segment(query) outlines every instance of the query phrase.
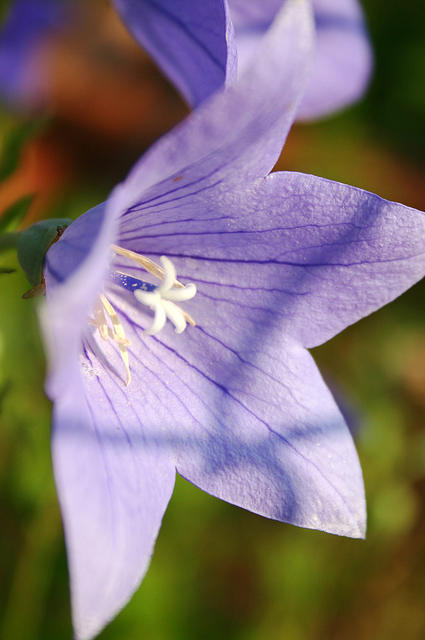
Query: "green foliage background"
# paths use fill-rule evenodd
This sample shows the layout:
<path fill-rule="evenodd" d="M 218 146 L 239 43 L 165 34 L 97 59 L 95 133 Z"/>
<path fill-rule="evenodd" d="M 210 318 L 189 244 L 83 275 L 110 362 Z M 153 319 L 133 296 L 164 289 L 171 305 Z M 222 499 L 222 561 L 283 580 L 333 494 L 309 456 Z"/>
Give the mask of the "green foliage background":
<path fill-rule="evenodd" d="M 147 577 L 129 605 L 99 637 L 103 640 L 122 638 L 128 640 L 282 640 L 390 640 L 401 637 L 412 640 L 425 637 L 425 562 L 425 534 L 424 326 L 424 285 L 419 284 L 398 300 L 313 352 L 326 377 L 355 423 L 356 441 L 364 471 L 369 511 L 368 540 L 352 541 L 269 521 L 214 499 L 180 479 L 166 516 Z M 36 321 L 36 301 L 20 299 L 28 284 L 19 270 L 10 275 L 0 274 L 0 638 L 7 640 L 63 640 L 71 637 L 68 580 L 64 545 L 51 468 L 49 445 L 50 406 L 43 393 L 44 361 Z M 403 175 L 412 172 L 423 177 L 425 128 L 425 8 L 422 2 L 403 3 L 386 0 L 363 0 L 376 52 L 375 76 L 369 94 L 361 104 L 323 123 L 301 127 L 294 134 L 315 141 L 316 148 L 296 153 L 293 167 L 374 190 L 389 198 L 403 190 Z M 50 214 L 75 217 L 104 197 L 126 167 L 120 166 L 115 175 L 103 181 L 89 176 L 56 202 Z M 18 115 L 2 112 L 0 131 L 5 136 L 20 125 Z M 407 203 L 425 209 L 424 192 L 411 190 Z M 0 255 L 0 268 L 18 267 L 12 252 Z M 382 171 L 389 153 L 400 184 Z M 370 148 L 379 150 L 370 158 Z"/>

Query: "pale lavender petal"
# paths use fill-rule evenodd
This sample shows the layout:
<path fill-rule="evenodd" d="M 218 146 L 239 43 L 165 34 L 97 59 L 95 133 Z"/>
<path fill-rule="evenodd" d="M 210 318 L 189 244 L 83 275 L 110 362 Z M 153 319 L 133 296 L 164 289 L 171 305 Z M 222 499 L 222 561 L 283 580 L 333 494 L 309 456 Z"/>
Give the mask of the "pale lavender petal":
<path fill-rule="evenodd" d="M 189 396 L 191 410 L 196 406 L 196 394 L 208 399 L 210 416 L 202 428 L 193 423 L 193 432 L 203 439 L 203 446 L 198 453 L 186 448 L 178 452 L 177 470 L 184 477 L 211 494 L 263 516 L 300 526 L 352 537 L 364 537 L 366 517 L 362 476 L 355 448 L 344 420 L 308 352 L 286 340 L 281 331 L 272 331 L 263 319 L 237 342 L 231 324 L 238 324 L 236 310 L 228 317 L 225 331 L 215 317 L 200 320 L 199 328 L 191 333 L 190 351 L 176 344 L 175 367 L 180 357 L 188 370 L 177 369 L 180 381 L 193 383 L 197 374 L 196 392 Z"/>
<path fill-rule="evenodd" d="M 157 338 L 155 346 L 148 345 L 151 350 L 150 367 L 155 358 L 163 363 L 161 375 L 168 380 L 168 404 L 178 422 L 177 434 L 186 435 L 189 446 L 176 447 L 178 472 L 204 490 L 220 498 L 261 515 L 296 525 L 354 537 L 363 537 L 365 530 L 365 512 L 363 482 L 356 452 L 344 420 L 308 352 L 287 340 L 280 330 L 274 330 L 260 314 L 234 306 L 232 313 L 223 317 L 219 298 L 209 297 L 206 301 L 201 294 L 197 302 L 210 304 L 209 314 L 197 314 L 198 305 L 191 306 L 199 326 L 186 332 L 180 342 L 168 334 Z M 245 313 L 252 313 L 251 317 L 238 318 Z M 183 408 L 177 398 L 184 398 Z"/>
<path fill-rule="evenodd" d="M 425 213 L 384 199 L 376 195 L 358 188 L 314 176 L 290 172 L 271 174 L 252 196 L 251 207 L 264 219 L 283 220 L 287 231 L 271 257 L 277 260 L 285 270 L 285 281 L 304 294 L 288 304 L 289 332 L 306 347 L 314 347 L 328 340 L 345 328 L 380 308 L 397 297 L 425 276 Z"/>
<path fill-rule="evenodd" d="M 0 33 L 0 89 L 2 99 L 15 104 L 30 105 L 42 101 L 44 81 L 42 68 L 37 63 L 37 54 L 39 48 L 50 34 L 58 30 L 68 18 L 67 3 L 56 0 L 13 0 Z"/>
<path fill-rule="evenodd" d="M 270 26 L 278 12 L 288 0 L 264 0 L 260 3 L 255 0 L 229 0 L 232 20 L 234 26 L 238 57 L 238 69 L 244 69 L 252 60 L 256 54 L 258 46 L 262 38 Z"/>
<path fill-rule="evenodd" d="M 170 2 L 166 0 L 114 0 L 114 4 L 128 27 L 137 39 L 153 57 L 192 106 L 196 106 L 225 84 L 233 81 L 236 71 L 236 54 L 233 41 L 233 31 L 228 9 L 225 0 L 210 0 L 203 2 L 192 0 L 174 0 Z"/>
<path fill-rule="evenodd" d="M 68 553 L 74 630 L 76 640 L 91 640 L 127 602 L 140 583 L 148 566 L 163 515 L 174 486 L 175 464 L 164 448 L 150 440 L 139 417 L 127 399 L 124 391 L 116 383 L 108 386 L 102 377 L 97 377 L 89 358 L 83 357 L 67 368 L 68 388 L 55 402 L 52 446 L 55 478 L 63 519 Z"/>
<path fill-rule="evenodd" d="M 139 584 L 147 568 L 164 511 L 172 491 L 175 473 L 175 463 L 169 451 L 152 440 L 138 417 L 143 414 L 149 416 L 148 408 L 134 410 L 122 385 L 108 379 L 104 361 L 101 366 L 104 377 L 100 376 L 90 346 L 86 341 L 82 353 L 82 336 L 87 335 L 93 307 L 101 291 L 100 282 L 104 279 L 112 240 L 116 237 L 116 213 L 121 210 L 119 188 L 109 201 L 110 211 L 105 215 L 105 207 L 101 205 L 83 216 L 65 232 L 59 243 L 53 245 L 47 257 L 45 271 L 48 301 L 42 312 L 42 326 L 49 354 L 48 392 L 54 404 L 53 455 L 56 484 L 63 514 L 70 572 L 74 627 L 77 640 L 90 640 L 123 607 Z"/>
<path fill-rule="evenodd" d="M 316 30 L 316 44 L 313 69 L 305 97 L 302 101 L 296 117 L 302 120 L 321 117 L 350 104 L 360 98 L 366 89 L 372 69 L 372 54 L 362 10 L 357 0 L 312 0 Z M 243 69 L 255 53 L 259 42 L 282 3 L 282 0 L 264 0 L 260 3 L 255 0 L 229 0 L 235 27 L 239 65 Z"/>
<path fill-rule="evenodd" d="M 81 349 L 81 338 L 87 325 L 87 319 L 97 297 L 107 270 L 110 246 L 117 234 L 117 223 L 116 216 L 118 209 L 108 208 L 109 215 L 104 215 L 105 205 L 99 205 L 80 218 L 84 225 L 84 234 L 78 236 L 78 243 L 73 243 L 72 238 L 76 225 L 71 225 L 62 236 L 60 243 L 55 243 L 50 249 L 46 257 L 45 273 L 47 304 L 42 306 L 40 310 L 42 327 L 48 355 L 49 369 L 47 383 L 47 390 L 52 400 L 60 398 L 66 391 L 68 384 L 67 368 L 72 363 L 79 360 Z M 116 197 L 112 196 L 111 205 Z"/>
<path fill-rule="evenodd" d="M 260 310 L 267 317 L 273 314 L 282 331 L 309 348 L 324 342 L 348 326 L 394 299 L 425 275 L 425 214 L 400 204 L 390 202 L 361 189 L 309 175 L 279 171 L 258 182 L 250 189 L 235 186 L 226 198 L 218 189 L 180 201 L 178 194 L 153 202 L 148 198 L 137 205 L 138 219 L 124 216 L 120 226 L 120 244 L 154 257 L 165 255 L 175 260 L 177 273 L 198 286 L 198 291 L 206 291 L 228 303 L 230 309 L 238 306 Z"/>
<path fill-rule="evenodd" d="M 264 176 L 275 164 L 294 118 L 298 103 L 304 93 L 312 50 L 312 22 L 308 0 L 289 0 L 262 42 L 261 49 L 256 60 L 234 86 L 216 95 L 193 112 L 184 122 L 158 141 L 135 166 L 126 182 L 127 206 L 131 206 L 147 188 L 159 184 L 149 193 L 153 200 L 156 193 L 179 193 L 183 199 L 190 193 L 204 191 L 220 184 L 223 190 L 227 190 L 229 183 L 240 184 Z M 291 64 L 281 64 L 285 57 L 291 60 Z"/>

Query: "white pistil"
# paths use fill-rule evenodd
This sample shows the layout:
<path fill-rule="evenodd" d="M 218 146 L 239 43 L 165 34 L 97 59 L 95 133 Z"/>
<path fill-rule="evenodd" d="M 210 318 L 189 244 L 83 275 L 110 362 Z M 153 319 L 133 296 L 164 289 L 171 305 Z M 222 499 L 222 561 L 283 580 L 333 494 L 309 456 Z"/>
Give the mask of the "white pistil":
<path fill-rule="evenodd" d="M 147 306 L 155 313 L 153 323 L 146 333 L 152 335 L 158 333 L 165 325 L 167 318 L 171 321 L 175 328 L 176 333 L 182 333 L 185 329 L 188 323 L 194 325 L 193 319 L 178 306 L 174 302 L 182 302 L 192 299 L 196 293 L 196 286 L 192 283 L 185 285 L 178 283 L 179 288 L 177 288 L 176 272 L 173 263 L 163 255 L 160 259 L 163 270 L 164 278 L 160 285 L 153 291 L 149 292 L 138 289 L 134 291 L 134 295 L 138 301 Z"/>

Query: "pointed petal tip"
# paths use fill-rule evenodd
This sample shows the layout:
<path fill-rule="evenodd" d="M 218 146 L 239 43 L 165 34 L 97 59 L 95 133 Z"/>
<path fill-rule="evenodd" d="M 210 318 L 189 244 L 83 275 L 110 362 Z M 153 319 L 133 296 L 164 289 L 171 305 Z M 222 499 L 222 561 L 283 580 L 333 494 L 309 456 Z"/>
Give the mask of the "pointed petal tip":
<path fill-rule="evenodd" d="M 88 623 L 82 624 L 75 622 L 73 624 L 73 640 L 93 640 L 101 631 L 104 625 L 96 625 Z"/>
<path fill-rule="evenodd" d="M 364 540 L 366 539 L 366 520 L 365 516 L 362 516 L 357 519 L 353 517 L 351 521 L 328 524 L 321 525 L 311 527 L 317 529 L 329 534 L 355 539 Z"/>
<path fill-rule="evenodd" d="M 113 616 L 108 620 L 101 622 L 97 620 L 93 619 L 87 619 L 83 622 L 78 622 L 74 620 L 73 625 L 73 640 L 95 640 L 103 630 L 112 620 L 114 616 Z"/>
<path fill-rule="evenodd" d="M 343 536 L 354 539 L 365 540 L 366 538 L 366 524 L 358 523 L 353 523 L 353 526 L 347 532 L 342 534 Z"/>

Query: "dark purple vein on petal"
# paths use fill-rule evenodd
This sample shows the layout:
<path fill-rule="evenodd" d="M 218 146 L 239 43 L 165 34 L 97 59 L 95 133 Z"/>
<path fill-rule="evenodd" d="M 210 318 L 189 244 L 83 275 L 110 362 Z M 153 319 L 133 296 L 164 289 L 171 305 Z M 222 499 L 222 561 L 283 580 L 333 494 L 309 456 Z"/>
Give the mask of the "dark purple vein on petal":
<path fill-rule="evenodd" d="M 232 394 L 227 387 L 219 383 L 203 371 L 191 363 L 174 349 L 161 341 L 156 337 L 153 338 L 158 342 L 166 349 L 172 353 L 189 367 L 198 373 L 230 398 L 257 421 L 264 425 L 267 430 L 287 445 L 289 449 L 314 468 L 320 476 L 332 489 L 340 499 L 349 514 L 353 515 L 347 504 L 345 499 L 332 482 L 328 479 L 317 465 L 304 455 L 289 441 L 280 433 L 271 428 L 269 424 L 258 416 L 241 401 Z"/>

